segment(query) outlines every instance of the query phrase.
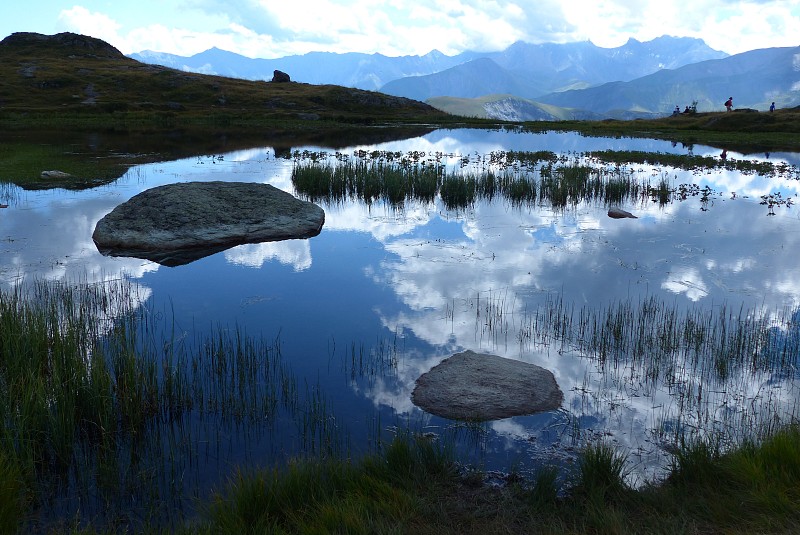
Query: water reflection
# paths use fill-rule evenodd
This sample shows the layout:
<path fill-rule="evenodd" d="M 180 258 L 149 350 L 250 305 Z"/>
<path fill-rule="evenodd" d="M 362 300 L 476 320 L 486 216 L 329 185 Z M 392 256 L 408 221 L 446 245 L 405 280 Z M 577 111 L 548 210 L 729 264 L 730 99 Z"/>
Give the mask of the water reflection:
<path fill-rule="evenodd" d="M 19 201 L 5 209 L 0 220 L 0 279 L 6 287 L 17 284 L 20 280 L 37 278 L 55 280 L 87 280 L 92 283 L 107 277 L 116 278 L 126 273 L 137 277 L 156 268 L 152 263 L 134 259 L 110 259 L 99 254 L 91 238 L 96 221 L 114 206 L 115 198 L 102 192 L 88 195 L 54 191 L 22 195 Z"/>
<path fill-rule="evenodd" d="M 302 271 L 311 267 L 311 257 L 310 244 L 308 240 L 287 240 L 289 241 L 241 245 L 228 250 L 224 254 L 227 261 L 231 263 L 260 269 L 265 263 L 275 260 L 282 264 L 289 265 L 296 271 Z"/>
<path fill-rule="evenodd" d="M 374 203 L 329 201 L 324 229 L 316 239 L 244 245 L 169 270 L 149 261 L 101 256 L 90 238 L 97 221 L 117 205 L 142 190 L 175 181 L 214 180 L 265 182 L 296 194 L 291 179 L 294 162 L 267 148 L 225 153 L 223 159 L 193 158 L 135 166 L 115 184 L 88 191 L 3 192 L 11 205 L 0 213 L 0 282 L 6 290 L 23 278 L 98 279 L 128 275 L 149 293 L 148 307 L 170 310 L 180 331 L 203 330 L 208 324 L 238 325 L 271 339 L 280 336 L 282 354 L 299 377 L 327 392 L 337 425 L 348 429 L 356 454 L 374 437 L 374 426 L 406 425 L 462 439 L 463 449 L 490 468 L 535 468 L 538 463 L 568 459 L 585 440 L 612 440 L 632 453 L 637 478 L 657 474 L 669 459 L 668 448 L 684 432 L 718 433 L 733 442 L 764 423 L 791 419 L 796 413 L 796 377 L 768 367 L 730 369 L 724 378 L 685 359 L 670 357 L 671 375 L 661 369 L 658 382 L 648 379 L 648 366 L 622 356 L 604 361 L 576 343 L 531 343 L 525 337 L 533 312 L 557 300 L 570 310 L 604 310 L 623 302 L 639 303 L 650 297 L 682 311 L 740 310 L 776 320 L 775 340 L 792 339 L 778 320 L 800 306 L 800 220 L 793 205 L 777 205 L 771 218 L 760 197 L 781 192 L 784 199 L 797 195 L 798 181 L 782 176 L 746 175 L 726 167 L 696 171 L 645 164 L 627 165 L 627 173 L 642 181 L 697 185 L 712 192 L 661 203 L 640 196 L 626 200 L 623 207 L 639 219 L 609 219 L 604 202 L 583 201 L 564 207 L 535 203 L 519 205 L 500 197 L 449 210 L 442 200 Z M 417 377 L 451 354 L 466 348 L 534 363 L 553 371 L 566 399 L 561 411 L 505 420 L 472 428 L 428 415 L 411 405 L 410 394 Z M 418 138 L 342 149 L 348 156 L 358 150 L 453 154 L 455 158 L 507 150 L 550 151 L 560 155 L 612 149 L 720 156 L 717 149 L 650 140 L 598 139 L 563 133 L 530 134 L 498 131 L 455 130 L 434 132 Z M 219 459 L 208 480 L 224 480 L 226 467 L 247 460 L 235 452 L 249 449 L 246 437 L 226 436 L 227 457 Z M 771 153 L 769 162 L 793 164 L 799 156 Z M 274 452 L 260 451 L 254 463 L 280 462 Z M 274 432 L 291 438 L 296 430 L 286 421 Z M 728 151 L 728 161 L 745 157 Z"/>

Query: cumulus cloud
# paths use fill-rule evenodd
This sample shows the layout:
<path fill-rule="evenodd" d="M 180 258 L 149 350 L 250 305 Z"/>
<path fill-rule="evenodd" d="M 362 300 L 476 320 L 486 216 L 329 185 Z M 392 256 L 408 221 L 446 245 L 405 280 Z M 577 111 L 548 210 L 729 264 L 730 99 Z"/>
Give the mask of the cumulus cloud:
<path fill-rule="evenodd" d="M 101 13 L 77 5 L 58 14 L 59 28 L 100 37 L 127 53 L 148 49 L 190 56 L 214 46 L 249 56 L 271 58 L 317 51 L 379 53 L 391 56 L 425 54 L 435 49 L 450 55 L 467 50 L 496 52 L 520 40 L 531 43 L 591 41 L 601 47 L 619 47 L 631 37 L 645 42 L 665 34 L 701 38 L 714 48 L 730 53 L 768 47 L 800 45 L 800 3 L 795 0 L 762 0 L 715 2 L 708 0 L 665 2 L 658 0 L 578 0 L 568 3 L 546 0 L 534 3 L 511 0 L 434 0 L 424 4 L 411 0 L 394 0 L 378 3 L 371 0 L 295 0 L 286 3 L 263 0 L 187 0 L 178 8 L 148 0 L 141 0 L 135 20 L 110 5 Z"/>
<path fill-rule="evenodd" d="M 112 18 L 107 15 L 102 13 L 92 12 L 85 8 L 80 6 L 75 6 L 71 8 L 61 11 L 58 16 L 58 26 L 62 28 L 66 31 L 88 35 L 113 43 L 119 40 L 118 32 L 121 25 Z"/>

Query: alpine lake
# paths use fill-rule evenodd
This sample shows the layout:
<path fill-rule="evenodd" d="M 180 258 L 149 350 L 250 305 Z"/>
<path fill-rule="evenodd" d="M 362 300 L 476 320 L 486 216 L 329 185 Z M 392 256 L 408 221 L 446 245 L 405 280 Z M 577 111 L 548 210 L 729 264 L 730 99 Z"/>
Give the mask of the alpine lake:
<path fill-rule="evenodd" d="M 0 265 L 0 289 L 7 295 L 29 295 L 47 286 L 65 289 L 92 288 L 100 338 L 125 321 L 137 335 L 135 354 L 152 362 L 157 394 L 171 401 L 148 414 L 134 435 L 119 437 L 103 451 L 79 435 L 62 467 L 41 479 L 40 522 L 46 525 L 77 518 L 100 525 L 179 524 L 196 515 L 198 506 L 238 471 L 277 466 L 305 456 L 360 457 L 401 433 L 420 434 L 454 448 L 463 467 L 483 470 L 491 481 L 513 471 L 525 477 L 545 466 L 558 466 L 562 483 L 568 486 L 577 453 L 587 444 L 603 442 L 626 454 L 630 483 L 637 486 L 663 477 L 676 447 L 701 439 L 729 448 L 797 421 L 800 398 L 800 208 L 795 205 L 800 187 L 800 153 L 743 154 L 700 145 L 688 146 L 650 139 L 588 137 L 568 132 L 533 133 L 510 128 L 437 130 L 409 139 L 343 147 L 301 146 L 278 150 L 269 146 L 134 165 L 115 181 L 83 189 L 24 189 L 6 181 L 0 188 Z M 321 233 L 313 238 L 241 245 L 172 268 L 144 259 L 100 255 L 91 237 L 98 220 L 138 192 L 160 185 L 188 181 L 264 182 L 322 206 L 326 215 Z M 426 413 L 411 402 L 416 379 L 449 356 L 466 349 L 532 363 L 552 372 L 565 398 L 559 410 L 486 422 L 449 420 Z M 428 187 L 401 187 L 419 176 L 433 178 Z M 620 208 L 637 217 L 610 218 L 609 208 Z"/>

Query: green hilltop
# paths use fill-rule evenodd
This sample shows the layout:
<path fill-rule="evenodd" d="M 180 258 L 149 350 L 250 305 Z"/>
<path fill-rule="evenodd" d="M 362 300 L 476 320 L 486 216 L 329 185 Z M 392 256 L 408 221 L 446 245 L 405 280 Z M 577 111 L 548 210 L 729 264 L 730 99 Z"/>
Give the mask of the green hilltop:
<path fill-rule="evenodd" d="M 83 122 L 120 123 L 127 125 L 152 121 L 190 123 L 224 122 L 245 125 L 268 121 L 334 122 L 358 124 L 432 122 L 451 121 L 452 117 L 424 103 L 401 97 L 339 86 L 255 81 L 191 73 L 155 65 L 145 64 L 129 58 L 105 41 L 83 35 L 64 33 L 49 36 L 32 33 L 15 33 L 0 41 L 0 124 L 11 127 L 16 123 L 26 126 L 51 124 L 55 122 L 79 125 Z"/>

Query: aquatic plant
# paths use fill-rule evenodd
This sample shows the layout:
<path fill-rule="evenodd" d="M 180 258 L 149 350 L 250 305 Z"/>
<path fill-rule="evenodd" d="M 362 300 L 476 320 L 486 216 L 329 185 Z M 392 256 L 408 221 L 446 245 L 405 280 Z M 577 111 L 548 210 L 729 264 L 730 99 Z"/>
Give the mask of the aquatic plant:
<path fill-rule="evenodd" d="M 465 209 L 480 200 L 490 200 L 498 196 L 508 199 L 513 205 L 544 205 L 560 209 L 575 206 L 583 202 L 600 202 L 610 205 L 645 198 L 650 188 L 647 182 L 638 181 L 630 171 L 594 167 L 563 161 L 551 153 L 527 153 L 501 152 L 474 159 L 463 158 L 458 169 L 443 165 L 439 154 L 432 160 L 420 160 L 420 155 L 398 159 L 394 156 L 370 155 L 366 158 L 356 154 L 355 159 L 338 157 L 334 163 L 323 155 L 298 156 L 292 168 L 292 182 L 297 191 L 313 201 L 339 204 L 346 201 L 359 200 L 369 205 L 381 201 L 398 208 L 408 201 L 432 203 L 438 194 L 446 210 Z"/>
<path fill-rule="evenodd" d="M 157 523 L 175 516 L 163 507 L 180 508 L 189 498 L 183 477 L 196 460 L 201 444 L 213 443 L 213 435 L 224 429 L 233 434 L 249 429 L 257 431 L 280 417 L 297 421 L 298 452 L 327 456 L 341 451 L 344 439 L 318 384 L 299 389 L 289 367 L 282 361 L 279 339 L 269 342 L 249 336 L 241 329 L 217 328 L 213 335 L 192 339 L 139 302 L 129 280 L 119 279 L 95 284 L 69 284 L 47 281 L 19 285 L 11 294 L 0 290 L 0 444 L 0 471 L 9 477 L 3 515 L 29 517 L 46 525 L 59 508 L 38 509 L 38 504 L 82 498 L 82 522 L 101 522 L 105 515 L 117 516 L 121 506 L 128 521 L 143 513 Z M 14 495 L 31 496 L 31 509 L 15 514 Z M 204 422 L 215 428 L 209 437 Z"/>
<path fill-rule="evenodd" d="M 655 152 L 606 150 L 589 152 L 587 156 L 599 162 L 622 164 L 647 164 L 655 166 L 663 166 L 691 171 L 703 171 L 719 169 L 724 169 L 739 172 L 743 174 L 757 174 L 765 176 L 776 176 L 796 179 L 800 177 L 800 169 L 793 165 L 746 159 L 724 159 L 706 156 Z"/>
<path fill-rule="evenodd" d="M 238 472 L 224 491 L 216 494 L 207 510 L 207 529 L 214 533 L 272 532 L 337 532 L 341 531 L 371 533 L 392 532 L 415 516 L 419 506 L 416 496 L 420 489 L 430 490 L 442 484 L 455 474 L 452 458 L 446 450 L 421 438 L 401 437 L 389 443 L 381 453 L 365 457 L 357 462 L 333 459 L 292 462 L 287 468 L 250 473 Z"/>
<path fill-rule="evenodd" d="M 602 503 L 618 498 L 628 487 L 626 481 L 626 470 L 627 456 L 609 444 L 603 442 L 589 445 L 579 455 L 577 480 L 573 492 L 583 494 L 587 500 Z"/>
<path fill-rule="evenodd" d="M 292 180 L 297 191 L 312 201 L 334 204 L 357 200 L 370 205 L 381 201 L 398 210 L 409 201 L 432 203 L 438 197 L 446 210 L 463 210 L 482 200 L 507 199 L 513 206 L 542 207 L 559 210 L 571 209 L 586 203 L 598 203 L 608 206 L 655 201 L 659 206 L 699 196 L 701 211 L 707 211 L 718 192 L 705 185 L 686 183 L 673 186 L 665 170 L 655 182 L 627 164 L 640 163 L 699 172 L 724 168 L 740 172 L 799 179 L 800 170 L 787 164 L 746 160 L 721 160 L 710 157 L 631 151 L 604 151 L 558 156 L 548 151 L 495 151 L 482 155 L 461 156 L 438 153 L 427 155 L 423 152 L 394 153 L 385 151 L 368 152 L 361 150 L 351 156 L 307 151 L 295 153 Z M 768 215 L 775 215 L 774 207 L 792 205 L 791 198 L 782 199 L 780 191 L 762 196 L 762 204 L 769 206 Z"/>
<path fill-rule="evenodd" d="M 434 166 L 410 166 L 399 163 L 370 160 L 342 161 L 336 164 L 327 162 L 321 163 L 315 161 L 294 164 L 292 172 L 292 179 L 294 186 L 311 200 L 318 201 L 324 200 L 333 203 L 339 203 L 349 200 L 357 199 L 369 204 L 381 199 L 395 206 L 401 206 L 405 201 L 413 198 L 428 202 L 432 201 L 439 186 L 440 169 Z"/>
<path fill-rule="evenodd" d="M 560 354 L 575 355 L 595 363 L 597 385 L 583 387 L 586 396 L 603 396 L 606 389 L 625 398 L 646 396 L 654 399 L 667 399 L 668 403 L 657 402 L 659 410 L 654 412 L 653 435 L 666 444 L 677 444 L 691 440 L 719 441 L 726 449 L 747 440 L 758 440 L 773 433 L 776 428 L 791 422 L 798 409 L 792 383 L 796 376 L 798 345 L 794 320 L 797 312 L 739 308 L 733 309 L 723 304 L 709 309 L 680 307 L 651 296 L 638 299 L 625 299 L 603 306 L 575 306 L 553 293 L 538 307 L 527 307 L 516 329 L 521 352 L 556 350 Z"/>

